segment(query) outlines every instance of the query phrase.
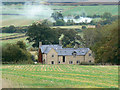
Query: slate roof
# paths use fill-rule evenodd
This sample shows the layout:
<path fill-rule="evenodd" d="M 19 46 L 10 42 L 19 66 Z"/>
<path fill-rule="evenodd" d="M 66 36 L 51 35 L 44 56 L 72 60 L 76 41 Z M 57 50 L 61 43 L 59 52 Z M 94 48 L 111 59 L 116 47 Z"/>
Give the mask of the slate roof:
<path fill-rule="evenodd" d="M 62 48 L 62 46 L 58 45 L 43 45 L 38 48 L 41 48 L 42 53 L 46 53 L 47 54 L 52 48 L 57 52 L 59 56 L 62 55 L 60 56 L 65 56 L 72 55 L 73 52 L 76 52 L 78 56 L 79 55 L 86 55 L 86 53 L 91 49 L 87 48 L 80 48 L 76 49 L 72 48 Z"/>

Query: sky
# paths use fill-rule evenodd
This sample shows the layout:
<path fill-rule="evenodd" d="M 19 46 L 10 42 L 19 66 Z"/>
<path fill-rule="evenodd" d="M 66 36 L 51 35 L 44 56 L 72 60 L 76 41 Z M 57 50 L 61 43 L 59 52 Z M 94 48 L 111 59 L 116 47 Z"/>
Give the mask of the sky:
<path fill-rule="evenodd" d="M 58 2 L 62 1 L 60 2 L 69 1 L 67 2 L 72 1 L 87 1 L 85 0 L 2 0 L 3 3 L 4 2 L 18 2 L 23 1 L 21 2 L 28 1 L 60 1 Z M 120 1 L 120 0 L 86 0 L 89 2 L 116 2 Z M 0 0 L 0 1 L 1 1 L 1 0 Z"/>

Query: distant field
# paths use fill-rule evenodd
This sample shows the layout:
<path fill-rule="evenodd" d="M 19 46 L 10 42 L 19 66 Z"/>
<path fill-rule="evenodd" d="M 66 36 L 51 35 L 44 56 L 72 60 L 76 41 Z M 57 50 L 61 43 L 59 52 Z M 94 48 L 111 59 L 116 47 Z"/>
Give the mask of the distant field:
<path fill-rule="evenodd" d="M 11 39 L 6 40 L 2 40 L 2 42 L 0 39 L 0 44 L 1 42 L 3 47 L 5 47 L 3 46 L 7 44 L 10 43 L 8 44 L 12 43 L 16 43 L 18 41 L 22 41 L 27 42 L 26 39 L 28 37 L 23 37 L 23 38 Z"/>
<path fill-rule="evenodd" d="M 17 35 L 19 33 L 0 33 L 0 39 L 2 37 L 6 37 L 14 35 Z"/>
<path fill-rule="evenodd" d="M 17 16 L 7 15 L 3 15 L 2 18 L 1 23 L 2 21 L 2 26 L 0 26 L 0 27 L 5 26 L 15 25 L 16 26 L 26 26 L 31 24 L 35 22 L 37 20 L 32 20 L 27 18 L 23 16 Z M 0 16 L 1 18 L 1 14 Z"/>
<path fill-rule="evenodd" d="M 62 13 L 65 15 L 73 14 L 71 15 L 78 14 L 82 14 L 80 13 L 84 12 L 88 15 L 95 15 L 93 14 L 101 15 L 105 12 L 109 12 L 113 15 L 118 15 L 118 6 L 116 5 L 100 5 L 98 6 L 80 6 L 70 9 L 65 12 Z"/>
<path fill-rule="evenodd" d="M 9 34 L 11 33 L 7 34 L 9 33 L 3 33 L 1 34 L 0 35 L 0 46 L 4 47 L 5 45 L 10 44 L 14 44 L 18 42 L 18 41 L 22 41 L 26 44 L 27 48 L 31 48 L 32 47 L 32 43 L 29 43 L 29 41 L 25 39 L 27 39 L 27 35 L 26 37 L 25 34 L 20 33 L 22 34 L 19 33 L 15 33 Z M 4 40 L 1 40 L 2 39 Z"/>
<path fill-rule="evenodd" d="M 81 26 L 86 26 L 86 28 L 95 28 L 95 25 L 73 25 L 69 26 L 54 26 L 50 28 L 56 28 L 69 29 L 81 29 L 83 27 Z"/>
<path fill-rule="evenodd" d="M 18 87 L 18 88 L 22 87 L 27 88 L 118 88 L 118 66 L 90 66 L 72 65 L 3 65 L 2 68 L 2 78 L 10 81 L 16 85 L 13 84 L 13 88 Z M 16 86 L 17 83 L 18 86 Z"/>
<path fill-rule="evenodd" d="M 91 6 L 55 6 L 57 5 L 53 6 L 53 5 L 51 6 L 47 6 L 50 8 L 54 11 L 62 11 L 62 12 L 64 16 L 69 15 L 75 15 L 79 14 L 80 15 L 84 12 L 88 15 L 95 15 L 93 14 L 101 15 L 105 12 L 109 12 L 113 15 L 118 15 L 118 6 L 116 5 L 107 5 Z M 29 25 L 36 21 L 40 21 L 39 17 L 40 18 L 43 18 L 38 16 L 38 19 L 32 19 L 28 18 L 25 16 L 18 15 L 0 15 L 0 17 L 2 16 L 2 20 L 0 19 L 0 22 L 2 22 L 2 26 L 0 26 L 0 27 L 5 26 L 13 25 L 18 26 L 22 26 Z M 2 9 L 2 13 L 3 14 L 20 14 L 24 13 L 23 8 L 25 6 L 21 5 L 14 5 L 10 6 L 3 6 L 3 10 L 4 9 L 3 11 L 2 8 L 0 8 L 0 12 Z"/>
<path fill-rule="evenodd" d="M 50 6 L 51 5 L 47 6 L 51 8 L 51 9 L 59 11 L 60 10 L 61 12 L 62 10 L 64 15 L 75 14 L 81 14 L 81 12 L 86 12 L 88 16 L 89 15 L 93 15 L 96 14 L 101 15 L 105 12 L 109 12 L 113 15 L 118 15 L 118 5 L 105 5 L 91 6 L 56 6 L 52 5 Z M 23 13 L 22 10 L 24 7 L 24 5 L 15 5 L 11 6 L 5 6 L 3 7 L 4 11 L 2 11 L 2 13 L 17 14 L 20 12 L 21 12 L 21 15 Z"/>

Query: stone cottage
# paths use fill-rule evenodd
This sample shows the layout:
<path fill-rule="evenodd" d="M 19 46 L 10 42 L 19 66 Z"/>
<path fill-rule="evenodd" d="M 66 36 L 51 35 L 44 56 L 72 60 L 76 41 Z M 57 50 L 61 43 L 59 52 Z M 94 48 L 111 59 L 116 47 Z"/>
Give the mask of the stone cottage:
<path fill-rule="evenodd" d="M 77 47 L 73 48 L 62 48 L 62 45 L 42 45 L 42 43 L 40 43 L 39 47 L 39 51 L 38 60 L 40 63 L 51 64 L 80 64 L 82 62 L 90 62 L 88 63 L 94 62 L 94 58 L 92 56 L 92 51 L 88 48 L 75 48 Z"/>

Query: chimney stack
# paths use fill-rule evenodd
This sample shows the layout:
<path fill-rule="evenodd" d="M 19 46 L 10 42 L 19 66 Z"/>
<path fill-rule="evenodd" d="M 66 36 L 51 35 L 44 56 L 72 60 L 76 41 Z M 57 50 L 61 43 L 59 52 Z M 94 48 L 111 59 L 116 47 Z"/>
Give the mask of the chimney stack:
<path fill-rule="evenodd" d="M 77 43 L 76 42 L 74 48 L 77 49 L 79 48 L 77 47 L 79 47 Z"/>
<path fill-rule="evenodd" d="M 42 45 L 42 42 L 39 42 L 39 47 L 43 46 Z"/>
<path fill-rule="evenodd" d="M 62 46 L 62 40 L 59 40 L 59 45 Z"/>

